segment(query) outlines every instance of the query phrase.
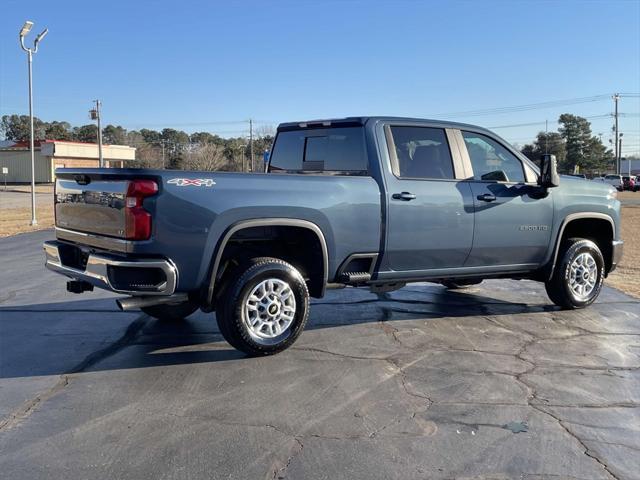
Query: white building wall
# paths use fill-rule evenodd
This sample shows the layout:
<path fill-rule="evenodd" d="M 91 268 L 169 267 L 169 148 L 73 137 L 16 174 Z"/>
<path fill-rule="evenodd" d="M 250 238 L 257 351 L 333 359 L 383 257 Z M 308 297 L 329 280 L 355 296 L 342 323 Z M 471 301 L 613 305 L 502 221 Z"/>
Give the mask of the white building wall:
<path fill-rule="evenodd" d="M 629 172 L 629 166 L 631 169 L 631 175 L 640 175 L 640 159 L 629 160 L 623 159 L 621 161 L 621 166 L 620 171 L 622 175 L 627 175 Z"/>
<path fill-rule="evenodd" d="M 5 177 L 2 173 L 2 167 L 8 168 L 8 174 L 6 178 L 7 183 L 29 183 L 31 180 L 31 159 L 29 150 L 2 150 L 0 153 L 0 182 L 4 183 Z M 40 151 L 36 149 L 35 154 L 35 181 L 39 183 L 48 183 L 52 182 L 52 175 L 51 160 L 49 157 L 42 155 Z"/>

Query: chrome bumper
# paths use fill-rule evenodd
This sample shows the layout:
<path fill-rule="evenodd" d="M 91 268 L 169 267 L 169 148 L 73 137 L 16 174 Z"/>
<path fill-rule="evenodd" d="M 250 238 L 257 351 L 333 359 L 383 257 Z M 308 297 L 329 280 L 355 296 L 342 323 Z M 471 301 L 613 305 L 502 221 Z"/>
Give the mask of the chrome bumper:
<path fill-rule="evenodd" d="M 624 243 L 621 239 L 617 241 L 612 241 L 612 262 L 611 267 L 609 271 L 610 272 L 614 270 L 621 259 L 623 254 L 623 247 Z"/>
<path fill-rule="evenodd" d="M 130 295 L 172 295 L 175 291 L 177 285 L 178 275 L 177 269 L 170 261 L 162 259 L 142 259 L 122 260 L 116 257 L 105 254 L 89 253 L 84 270 L 69 265 L 65 265 L 60 250 L 65 245 L 57 241 L 48 241 L 43 244 L 46 257 L 45 266 L 51 270 L 71 278 L 87 282 L 99 288 Z M 150 287 L 125 289 L 114 284 L 110 276 L 110 270 L 119 268 L 152 269 L 160 269 L 164 274 L 166 279 L 157 285 Z"/>

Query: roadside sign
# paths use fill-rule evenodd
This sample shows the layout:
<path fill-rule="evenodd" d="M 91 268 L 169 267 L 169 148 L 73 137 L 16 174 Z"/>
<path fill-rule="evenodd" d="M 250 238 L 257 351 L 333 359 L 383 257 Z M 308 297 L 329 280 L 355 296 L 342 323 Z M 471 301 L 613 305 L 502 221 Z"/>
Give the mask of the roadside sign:
<path fill-rule="evenodd" d="M 8 168 L 6 167 L 2 167 L 2 173 L 3 175 L 7 175 L 9 172 L 8 173 Z"/>

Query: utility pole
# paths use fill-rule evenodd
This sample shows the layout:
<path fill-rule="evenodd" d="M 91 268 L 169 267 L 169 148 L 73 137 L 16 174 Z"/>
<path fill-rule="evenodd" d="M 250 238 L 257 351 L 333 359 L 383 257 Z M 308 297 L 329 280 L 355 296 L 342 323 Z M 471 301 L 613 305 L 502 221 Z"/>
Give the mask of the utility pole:
<path fill-rule="evenodd" d="M 249 119 L 250 135 L 250 166 L 252 172 L 253 170 L 253 128 L 252 119 Z"/>
<path fill-rule="evenodd" d="M 97 128 L 98 132 L 97 135 L 98 145 L 99 167 L 104 169 L 104 162 L 102 148 L 102 141 L 101 118 L 101 111 L 100 113 L 101 101 L 99 100 L 95 100 L 95 107 L 90 112 L 90 116 L 92 120 L 97 120 Z"/>
<path fill-rule="evenodd" d="M 616 168 L 616 173 L 620 175 L 620 155 L 619 148 L 618 115 L 618 102 L 620 97 L 621 96 L 617 93 L 613 95 L 614 105 L 614 116 L 615 120 L 614 131 L 614 144 L 615 148 Z"/>
<path fill-rule="evenodd" d="M 548 120 L 545 120 L 545 154 L 547 154 L 549 153 L 548 146 Z"/>
<path fill-rule="evenodd" d="M 163 139 L 161 140 L 162 154 L 162 161 L 163 169 L 166 169 L 165 158 L 165 140 Z"/>
<path fill-rule="evenodd" d="M 622 169 L 622 163 L 621 165 L 622 157 L 622 138 L 623 134 L 621 133 L 620 132 L 619 137 L 618 153 L 619 155 L 618 160 L 619 170 L 618 174 L 622 174 L 621 167 Z M 630 168 L 629 170 L 629 176 L 630 174 Z M 629 164 L 630 166 L 630 161 Z"/>
<path fill-rule="evenodd" d="M 24 37 L 29 33 L 33 26 L 33 22 L 26 21 L 20 31 L 19 36 L 21 48 L 27 53 L 28 59 L 28 80 L 29 102 L 30 132 L 30 145 L 31 167 L 31 202 L 32 216 L 30 226 L 37 226 L 35 196 L 35 158 L 34 135 L 33 97 L 32 78 L 32 58 L 33 54 L 37 53 L 39 42 L 45 37 L 48 32 L 46 28 L 35 38 L 33 48 L 28 48 L 24 46 Z"/>

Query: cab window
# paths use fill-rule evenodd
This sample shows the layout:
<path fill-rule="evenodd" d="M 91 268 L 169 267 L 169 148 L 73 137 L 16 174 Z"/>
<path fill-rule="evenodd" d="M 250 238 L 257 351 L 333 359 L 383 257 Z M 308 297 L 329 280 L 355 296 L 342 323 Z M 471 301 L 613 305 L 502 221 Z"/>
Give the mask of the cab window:
<path fill-rule="evenodd" d="M 453 162 L 444 129 L 426 127 L 392 126 L 391 130 L 397 163 L 394 167 L 394 173 L 401 178 L 432 179 L 454 179 Z"/>
<path fill-rule="evenodd" d="M 483 181 L 497 181 L 521 183 L 525 182 L 525 178 L 522 163 L 519 159 L 500 144 L 492 139 L 484 135 L 476 133 L 463 131 L 462 134 L 465 142 L 472 166 L 474 175 L 474 180 Z"/>

